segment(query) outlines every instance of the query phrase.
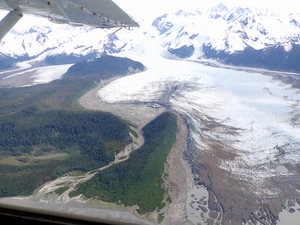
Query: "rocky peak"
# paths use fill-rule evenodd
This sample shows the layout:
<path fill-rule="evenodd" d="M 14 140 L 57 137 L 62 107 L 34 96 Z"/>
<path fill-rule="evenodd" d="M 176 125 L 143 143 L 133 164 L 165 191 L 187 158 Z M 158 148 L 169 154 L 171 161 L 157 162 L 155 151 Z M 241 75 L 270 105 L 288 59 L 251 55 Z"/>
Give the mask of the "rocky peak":
<path fill-rule="evenodd" d="M 181 16 L 185 17 L 190 16 L 195 16 L 195 14 L 190 12 L 187 12 L 181 9 L 180 10 L 175 13 L 175 14 L 177 17 Z"/>
<path fill-rule="evenodd" d="M 210 11 L 213 12 L 223 12 L 228 11 L 228 9 L 226 5 L 222 3 L 221 3 L 216 6 L 211 8 Z"/>

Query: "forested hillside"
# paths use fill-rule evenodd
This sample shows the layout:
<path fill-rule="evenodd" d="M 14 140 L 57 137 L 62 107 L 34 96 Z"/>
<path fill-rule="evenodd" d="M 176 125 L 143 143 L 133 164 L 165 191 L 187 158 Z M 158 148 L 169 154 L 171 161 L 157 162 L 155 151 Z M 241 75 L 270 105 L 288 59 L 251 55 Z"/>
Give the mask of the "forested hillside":
<path fill-rule="evenodd" d="M 2 159 L 0 161 L 0 197 L 7 196 L 29 194 L 41 184 L 73 170 L 87 171 L 107 165 L 109 162 L 114 160 L 115 153 L 124 149 L 125 145 L 131 141 L 127 124 L 120 119 L 108 113 L 92 112 L 80 112 L 61 110 L 48 111 L 43 113 L 36 109 L 31 108 L 4 118 L 0 118 L 0 155 Z M 35 157 L 43 155 L 52 155 L 57 153 L 66 153 L 68 156 L 50 159 L 40 159 Z"/>
<path fill-rule="evenodd" d="M 6 196 L 25 195 L 29 194 L 44 183 L 68 172 L 76 170 L 87 171 L 104 166 L 114 160 L 114 155 L 125 147 L 131 140 L 129 133 L 130 129 L 127 122 L 109 113 L 83 110 L 76 102 L 81 95 L 95 86 L 100 80 L 126 74 L 118 74 L 118 70 L 108 71 L 103 73 L 84 74 L 80 76 L 74 74 L 47 84 L 21 88 L 0 88 L 0 197 Z M 123 70 L 126 66 L 132 70 L 140 70 L 132 65 L 133 61 L 128 59 L 117 58 L 122 64 Z M 38 157 L 53 155 L 60 153 L 59 157 L 42 159 Z M 135 62 L 138 66 L 142 64 Z"/>
<path fill-rule="evenodd" d="M 51 151 L 60 152 L 64 152 L 77 146 L 80 150 L 80 154 L 85 155 L 91 159 L 101 161 L 108 163 L 114 159 L 114 152 L 110 149 L 115 149 L 115 147 L 124 147 L 129 140 L 127 125 L 122 121 L 116 117 L 108 113 L 88 112 L 80 112 L 64 110 L 56 110 L 44 112 L 40 112 L 37 108 L 33 107 L 0 119 L 0 131 L 1 135 L 0 144 L 0 156 L 18 156 L 35 152 Z M 114 147 L 107 147 L 109 145 Z"/>
<path fill-rule="evenodd" d="M 157 208 L 162 208 L 164 205 L 163 201 L 164 191 L 162 187 L 162 175 L 165 163 L 168 155 L 176 138 L 177 124 L 177 119 L 175 115 L 170 113 L 164 113 L 145 126 L 143 129 L 145 141 L 144 145 L 139 149 L 131 153 L 130 158 L 126 161 L 115 165 L 103 171 L 101 171 L 93 178 L 80 186 L 77 190 L 70 193 L 71 196 L 75 196 L 82 193 L 88 198 L 97 196 L 104 201 L 114 202 L 118 204 L 120 201 L 127 206 L 139 205 L 138 212 L 143 214 L 147 212 L 151 212 Z"/>
<path fill-rule="evenodd" d="M 136 73 L 137 72 L 144 71 L 145 69 L 144 65 L 139 62 L 134 61 L 128 58 L 115 57 L 108 55 L 104 55 L 100 57 L 102 58 L 98 58 L 77 63 L 70 67 L 64 76 L 65 77 L 73 76 L 79 77 L 88 75 L 92 75 L 96 74 L 101 75 L 101 78 L 104 79 L 110 78 L 117 75 L 118 76 Z"/>
<path fill-rule="evenodd" d="M 68 72 L 64 75 L 62 79 L 55 80 L 50 83 L 21 88 L 0 88 L 0 116 L 16 112 L 25 109 L 32 105 L 38 106 L 40 109 L 47 110 L 67 108 L 68 109 L 74 109 L 78 110 L 78 105 L 77 100 L 87 91 L 95 87 L 100 80 L 107 79 L 117 76 L 123 76 L 129 74 L 136 73 L 145 70 L 144 65 L 136 61 L 127 58 L 108 56 L 103 56 L 92 61 L 85 61 L 81 63 L 75 64 L 70 68 Z"/>

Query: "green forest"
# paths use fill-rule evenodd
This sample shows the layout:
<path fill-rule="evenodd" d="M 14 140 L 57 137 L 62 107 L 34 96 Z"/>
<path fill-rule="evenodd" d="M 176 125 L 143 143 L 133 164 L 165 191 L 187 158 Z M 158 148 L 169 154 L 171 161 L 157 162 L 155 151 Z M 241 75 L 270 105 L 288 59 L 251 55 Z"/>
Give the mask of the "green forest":
<path fill-rule="evenodd" d="M 101 79 L 128 74 L 128 68 L 141 71 L 145 69 L 142 65 L 125 58 L 117 58 L 112 62 L 106 63 L 112 57 L 105 57 L 92 61 L 74 65 L 63 78 L 47 84 L 21 88 L 0 88 L 0 197 L 12 196 L 29 195 L 43 184 L 67 173 L 72 171 L 85 172 L 104 166 L 115 159 L 115 154 L 122 150 L 132 139 L 129 132 L 138 137 L 137 133 L 130 128 L 131 124 L 107 112 L 85 110 L 78 105 L 78 99 L 87 91 L 95 87 Z M 82 193 L 88 198 L 94 197 L 101 200 L 129 206 L 135 205 L 139 206 L 138 212 L 142 214 L 164 207 L 164 198 L 165 192 L 162 186 L 163 181 L 162 177 L 165 163 L 168 155 L 176 138 L 177 124 L 177 117 L 171 113 L 164 113 L 145 126 L 143 130 L 145 142 L 138 150 L 132 152 L 128 160 L 114 165 L 98 173 L 90 180 L 78 186 L 76 190 L 70 193 L 71 197 Z M 57 190 L 57 194 L 65 191 L 65 187 Z M 52 155 L 60 155 L 53 158 L 46 158 Z M 83 67 L 90 65 L 89 70 Z M 103 67 L 97 71 L 97 66 Z M 164 216 L 160 214 L 160 221 Z M 120 64 L 120 68 L 115 67 Z"/>
<path fill-rule="evenodd" d="M 23 110 L 17 113 L 4 117 L 0 117 L 0 155 L 2 159 L 0 161 L 0 197 L 6 196 L 19 195 L 24 193 L 29 194 L 36 188 L 43 183 L 73 170 L 78 170 L 87 171 L 104 166 L 114 160 L 114 155 L 125 147 L 131 140 L 129 133 L 129 127 L 125 122 L 109 113 L 84 111 L 60 110 L 54 110 L 43 112 L 36 108 L 31 107 L 27 110 Z M 33 157 L 63 152 L 69 155 L 63 158 L 42 160 Z M 5 159 L 10 156 L 14 156 L 20 162 L 19 165 L 12 165 L 5 163 Z"/>
<path fill-rule="evenodd" d="M 71 198 L 82 193 L 88 198 L 97 196 L 102 200 L 119 204 L 119 200 L 127 206 L 139 205 L 138 212 L 143 214 L 147 212 L 151 212 L 157 208 L 161 208 L 165 205 L 162 203 L 164 194 L 164 190 L 162 187 L 162 176 L 165 162 L 174 142 L 176 141 L 177 119 L 175 115 L 170 113 L 164 113 L 145 126 L 143 129 L 145 141 L 144 145 L 139 149 L 131 153 L 130 158 L 126 161 L 114 165 L 103 171 L 101 171 L 90 180 L 80 185 L 77 190 L 70 193 Z"/>
<path fill-rule="evenodd" d="M 100 80 L 120 75 L 120 71 L 123 71 L 121 75 L 127 74 L 128 68 L 134 65 L 144 68 L 142 64 L 130 60 L 117 57 L 113 59 L 116 63 L 122 62 L 122 69 L 113 71 L 107 75 L 108 68 L 102 68 L 107 57 L 97 59 L 99 72 L 93 71 L 93 74 L 69 75 L 51 83 L 20 88 L 0 88 L 0 197 L 22 195 L 29 195 L 42 184 L 66 173 L 74 170 L 89 171 L 103 166 L 114 160 L 114 154 L 124 148 L 131 140 L 130 134 L 131 130 L 127 122 L 109 113 L 84 110 L 78 104 L 78 99 L 87 91 L 95 87 Z M 55 154 L 58 153 L 65 153 L 60 157 L 49 159 L 40 159 L 39 156 Z"/>
<path fill-rule="evenodd" d="M 61 110 L 54 110 L 42 112 L 36 107 L 29 108 L 8 116 L 0 118 L 0 149 L 0 156 L 18 156 L 26 154 L 31 154 L 35 149 L 35 152 L 45 152 L 50 151 L 65 152 L 69 152 L 77 147 L 80 149 L 80 154 L 88 157 L 91 159 L 108 163 L 114 159 L 114 151 L 119 148 L 122 149 L 130 140 L 128 127 L 123 121 L 109 113 L 104 113 L 83 111 Z"/>

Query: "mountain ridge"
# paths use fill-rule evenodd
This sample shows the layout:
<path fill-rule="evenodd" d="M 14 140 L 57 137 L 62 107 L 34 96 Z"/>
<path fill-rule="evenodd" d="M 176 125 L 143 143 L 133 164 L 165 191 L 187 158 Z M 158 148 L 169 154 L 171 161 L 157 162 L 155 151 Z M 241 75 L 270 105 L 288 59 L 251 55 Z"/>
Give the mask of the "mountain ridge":
<path fill-rule="evenodd" d="M 21 31 L 12 30 L 4 41 L 0 45 L 0 70 L 7 69 L 22 61 L 38 57 L 48 65 L 54 65 L 78 62 L 95 58 L 105 54 L 115 55 L 128 53 L 144 39 L 149 38 L 157 42 L 163 53 L 176 58 L 187 59 L 211 59 L 221 61 L 222 63 L 242 66 L 242 65 L 290 71 L 300 71 L 299 67 L 290 62 L 280 67 L 276 63 L 272 66 L 261 63 L 250 64 L 246 59 L 260 54 L 260 59 L 273 57 L 272 53 L 283 47 L 283 51 L 279 54 L 288 58 L 295 58 L 298 54 L 298 47 L 300 43 L 300 14 L 291 14 L 284 16 L 279 15 L 265 8 L 236 7 L 229 9 L 223 3 L 204 11 L 197 9 L 193 11 L 187 11 L 180 9 L 172 13 L 167 12 L 158 17 L 148 21 L 141 20 L 141 28 L 137 30 L 124 32 L 120 31 L 115 36 L 110 36 L 111 31 L 95 29 L 87 27 L 75 28 L 67 26 L 62 26 L 54 29 L 48 26 L 42 27 L 34 25 L 29 29 Z M 147 43 L 143 43 L 143 48 L 147 48 Z M 250 57 L 249 52 L 254 52 Z M 245 59 L 242 63 L 241 58 Z"/>
<path fill-rule="evenodd" d="M 68 69 L 68 70 L 63 76 L 63 78 L 72 77 L 78 77 L 92 75 L 98 74 L 97 75 L 101 76 L 101 79 L 106 79 L 110 78 L 115 75 L 119 76 L 137 73 L 145 70 L 146 68 L 140 62 L 134 61 L 128 58 L 117 57 L 108 55 L 103 55 L 101 57 L 76 63 Z"/>

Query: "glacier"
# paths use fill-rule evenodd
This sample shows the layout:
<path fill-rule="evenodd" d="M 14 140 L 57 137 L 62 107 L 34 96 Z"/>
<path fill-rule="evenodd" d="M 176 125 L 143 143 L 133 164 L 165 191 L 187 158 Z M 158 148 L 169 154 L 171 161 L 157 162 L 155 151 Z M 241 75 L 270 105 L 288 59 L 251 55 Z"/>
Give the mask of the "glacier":
<path fill-rule="evenodd" d="M 236 192 L 243 193 L 245 199 L 251 196 L 257 202 L 255 207 L 262 209 L 260 201 L 264 202 L 268 198 L 276 198 L 282 195 L 282 189 L 270 184 L 272 179 L 288 179 L 297 175 L 294 169 L 286 169 L 285 165 L 297 167 L 300 161 L 299 148 L 300 144 L 299 97 L 300 92 L 289 85 L 273 79 L 271 75 L 261 74 L 259 69 L 257 72 L 241 71 L 241 68 L 232 66 L 228 69 L 212 67 L 204 65 L 199 61 L 192 61 L 166 59 L 160 48 L 154 43 L 148 45 L 148 49 L 142 43 L 129 54 L 131 58 L 138 59 L 147 66 L 147 71 L 118 79 L 113 81 L 98 91 L 95 96 L 99 101 L 111 104 L 123 104 L 154 105 L 162 107 L 169 111 L 174 112 L 182 116 L 188 125 L 189 131 L 188 142 L 189 146 L 184 157 L 189 163 L 195 178 L 194 185 L 200 185 L 204 182 L 198 173 L 197 162 L 203 163 L 201 157 L 208 157 L 212 161 L 207 163 L 217 168 L 215 173 L 221 173 L 223 178 L 219 180 L 226 193 L 226 185 Z M 232 189 L 229 179 L 237 180 L 241 185 Z M 289 188 L 296 192 L 300 192 L 296 185 L 291 184 Z M 216 193 L 217 189 L 213 180 L 210 188 Z M 276 74 L 276 71 L 269 71 L 270 74 Z M 232 202 L 239 201 L 232 198 Z M 224 207 L 224 201 L 220 204 Z M 226 207 L 224 212 L 223 218 L 226 212 Z"/>
<path fill-rule="evenodd" d="M 189 164 L 194 177 L 194 188 L 202 185 L 215 194 L 215 205 L 209 205 L 223 215 L 224 222 L 242 218 L 243 224 L 247 224 L 252 214 L 260 218 L 259 223 L 273 224 L 286 201 L 292 198 L 295 203 L 300 191 L 298 184 L 300 156 L 299 154 L 300 138 L 299 90 L 274 78 L 280 72 L 229 66 L 225 66 L 215 61 L 200 59 L 206 56 L 202 50 L 203 46 L 209 45 L 218 52 L 225 52 L 230 55 L 250 47 L 256 51 L 281 46 L 286 53 L 292 51 L 293 45 L 299 45 L 299 14 L 291 14 L 283 18 L 265 9 L 234 8 L 221 10 L 217 9 L 208 11 L 188 13 L 183 11 L 159 17 L 154 25 L 145 20 L 140 30 L 120 32 L 113 38 L 106 35 L 110 32 L 85 27 L 79 28 L 62 27 L 58 29 L 34 27 L 30 29 L 20 30 L 8 34 L 11 40 L 0 45 L 1 52 L 13 57 L 28 55 L 33 61 L 16 64 L 21 68 L 13 70 L 11 77 L 24 74 L 23 69 L 32 73 L 33 84 L 49 82 L 54 79 L 58 79 L 71 64 L 35 68 L 33 65 L 43 62 L 49 56 L 66 55 L 87 56 L 94 53 L 98 57 L 104 52 L 133 59 L 141 62 L 147 67 L 146 71 L 114 80 L 97 92 L 95 97 L 102 102 L 114 105 L 136 104 L 144 109 L 148 107 L 164 109 L 179 114 L 185 121 L 188 126 L 188 148 L 182 156 Z M 194 51 L 187 62 L 172 54 L 170 50 L 180 49 L 186 46 L 194 46 Z M 286 73 L 286 77 L 293 77 L 299 81 L 299 74 Z M 274 202 L 270 210 L 265 206 L 268 201 Z M 55 69 L 57 73 L 53 74 L 48 72 Z M 206 63 L 217 67 L 204 65 Z M 270 211 L 275 215 L 270 217 Z M 230 215 L 229 208 L 233 209 Z M 210 178 L 205 180 L 205 175 Z"/>
<path fill-rule="evenodd" d="M 300 126 L 291 121 L 299 110 L 299 101 L 300 97 L 298 91 L 278 81 L 273 81 L 272 77 L 256 73 L 252 73 L 209 67 L 197 63 L 159 59 L 161 65 L 141 73 L 125 77 L 112 82 L 97 93 L 98 97 L 105 102 L 122 104 L 123 102 L 154 103 L 167 105 L 173 110 L 181 114 L 188 115 L 196 129 L 191 135 L 199 147 L 199 151 L 205 151 L 205 146 L 199 136 L 206 135 L 224 141 L 238 152 L 238 159 L 233 162 L 224 161 L 221 167 L 237 175 L 252 176 L 254 172 L 256 177 L 261 178 L 272 176 L 278 173 L 272 168 L 265 168 L 259 173 L 252 169 L 258 165 L 263 168 L 279 151 L 274 147 L 288 144 L 292 147 L 284 157 L 280 158 L 281 162 L 288 162 L 292 159 L 297 164 L 300 160 L 299 150 L 300 136 Z M 208 131 L 203 135 L 201 120 L 198 119 L 202 116 L 209 116 L 210 119 L 223 125 L 235 128 L 239 132 L 234 134 L 224 134 L 224 130 Z M 159 98 L 166 92 L 171 92 L 169 101 L 162 103 Z M 196 112 L 202 115 L 197 116 Z"/>

